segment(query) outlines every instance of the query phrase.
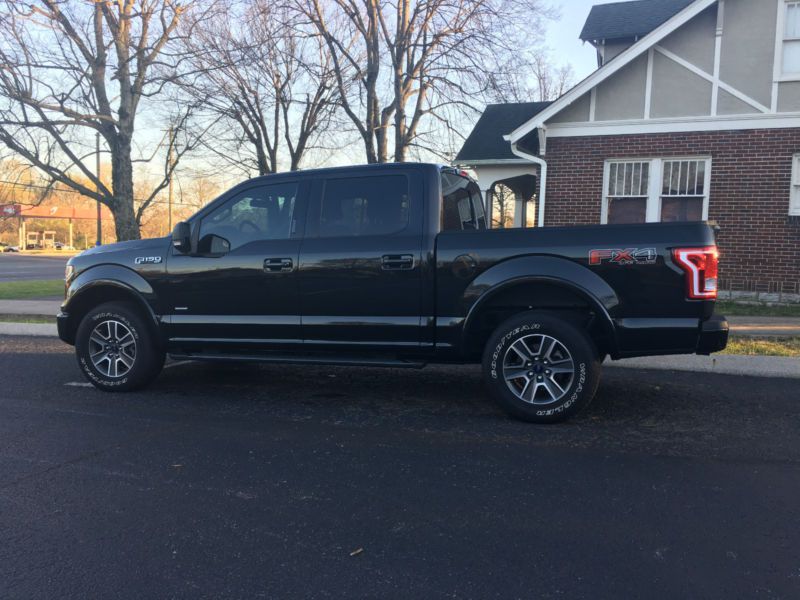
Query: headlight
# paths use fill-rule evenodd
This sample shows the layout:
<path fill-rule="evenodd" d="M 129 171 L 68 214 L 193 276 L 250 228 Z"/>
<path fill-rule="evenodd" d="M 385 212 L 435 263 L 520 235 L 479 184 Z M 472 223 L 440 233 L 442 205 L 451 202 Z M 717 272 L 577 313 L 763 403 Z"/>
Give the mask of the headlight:
<path fill-rule="evenodd" d="M 67 264 L 65 270 L 65 282 L 68 284 L 72 278 L 74 274 L 75 270 L 73 265 L 69 264 Z"/>

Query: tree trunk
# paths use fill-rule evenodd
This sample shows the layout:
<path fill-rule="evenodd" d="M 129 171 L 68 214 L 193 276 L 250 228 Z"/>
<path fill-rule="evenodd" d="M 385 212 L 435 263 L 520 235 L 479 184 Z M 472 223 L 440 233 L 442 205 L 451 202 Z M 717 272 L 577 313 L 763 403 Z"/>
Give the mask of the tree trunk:
<path fill-rule="evenodd" d="M 112 147 L 111 157 L 112 167 L 112 188 L 114 197 L 109 205 L 115 220 L 115 228 L 118 241 L 123 241 L 140 239 L 140 231 L 135 219 L 134 202 L 133 174 L 131 154 L 131 138 L 118 135 Z"/>

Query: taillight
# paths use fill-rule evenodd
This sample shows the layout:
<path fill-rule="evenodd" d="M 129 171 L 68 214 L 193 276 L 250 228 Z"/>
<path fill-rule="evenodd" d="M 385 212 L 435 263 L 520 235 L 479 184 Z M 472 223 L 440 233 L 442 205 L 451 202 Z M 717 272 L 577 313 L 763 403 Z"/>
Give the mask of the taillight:
<path fill-rule="evenodd" d="M 673 257 L 675 261 L 685 272 L 687 285 L 687 296 L 691 299 L 716 299 L 718 288 L 718 266 L 719 254 L 716 246 L 699 248 L 679 248 L 673 250 Z"/>

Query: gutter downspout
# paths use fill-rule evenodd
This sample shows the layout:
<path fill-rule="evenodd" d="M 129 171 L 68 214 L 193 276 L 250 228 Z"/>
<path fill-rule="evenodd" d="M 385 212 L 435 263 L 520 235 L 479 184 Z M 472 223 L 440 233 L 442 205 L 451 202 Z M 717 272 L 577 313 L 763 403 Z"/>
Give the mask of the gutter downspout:
<path fill-rule="evenodd" d="M 546 198 L 547 168 L 547 164 L 545 160 L 537 156 L 525 152 L 519 149 L 516 143 L 512 143 L 511 146 L 512 153 L 519 157 L 532 162 L 540 166 L 538 209 L 538 227 L 544 227 L 545 208 Z"/>

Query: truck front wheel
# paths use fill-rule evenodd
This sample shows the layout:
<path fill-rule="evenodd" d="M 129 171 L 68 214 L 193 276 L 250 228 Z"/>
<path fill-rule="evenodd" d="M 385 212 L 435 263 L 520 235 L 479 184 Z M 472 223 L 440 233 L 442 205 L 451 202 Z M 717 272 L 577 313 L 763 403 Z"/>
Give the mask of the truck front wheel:
<path fill-rule="evenodd" d="M 163 367 L 165 355 L 144 319 L 134 306 L 123 302 L 111 302 L 99 306 L 89 311 L 78 327 L 75 346 L 78 364 L 88 381 L 102 391 L 131 391 L 142 387 L 153 381 Z"/>
<path fill-rule="evenodd" d="M 600 378 L 600 361 L 593 343 L 586 333 L 569 322 L 546 313 L 528 312 L 513 317 L 501 324 L 490 337 L 483 355 L 483 370 L 486 383 L 492 395 L 502 408 L 516 418 L 535 423 L 553 423 L 563 421 L 575 415 L 587 406 L 594 397 Z"/>

